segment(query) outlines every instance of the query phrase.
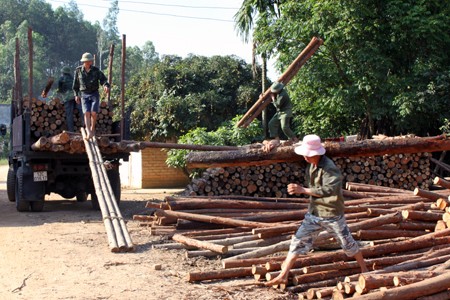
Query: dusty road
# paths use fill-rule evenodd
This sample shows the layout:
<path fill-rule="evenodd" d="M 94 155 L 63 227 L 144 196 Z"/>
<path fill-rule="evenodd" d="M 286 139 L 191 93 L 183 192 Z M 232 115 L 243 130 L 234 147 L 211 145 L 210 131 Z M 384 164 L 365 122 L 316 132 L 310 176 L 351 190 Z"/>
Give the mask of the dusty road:
<path fill-rule="evenodd" d="M 134 253 L 113 253 L 108 249 L 106 232 L 99 212 L 92 210 L 90 200 L 82 204 L 72 200 L 64 200 L 57 195 L 48 195 L 44 211 L 39 213 L 20 213 L 16 211 L 14 203 L 8 201 L 6 193 L 6 176 L 7 166 L 0 166 L 0 299 L 165 299 L 215 299 L 256 299 L 260 300 L 287 299 L 297 299 L 292 295 L 282 294 L 272 289 L 261 287 L 232 287 L 241 281 L 224 281 L 196 284 L 188 283 L 185 278 L 188 271 L 220 269 L 220 261 L 202 258 L 186 259 L 182 250 L 165 251 L 152 249 L 152 244 L 160 242 L 161 237 L 150 236 L 149 231 L 132 220 L 132 215 L 146 213 L 145 202 L 151 199 L 161 199 L 180 190 L 122 190 L 121 213 L 128 222 L 127 226 L 136 248 Z M 155 270 L 155 264 L 162 264 L 162 270 Z"/>

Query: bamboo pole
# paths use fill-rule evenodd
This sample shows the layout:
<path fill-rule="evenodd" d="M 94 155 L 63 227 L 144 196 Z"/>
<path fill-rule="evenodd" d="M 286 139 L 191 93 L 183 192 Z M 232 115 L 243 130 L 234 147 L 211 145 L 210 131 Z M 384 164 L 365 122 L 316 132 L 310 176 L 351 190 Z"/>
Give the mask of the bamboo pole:
<path fill-rule="evenodd" d="M 125 240 L 125 244 L 124 249 L 128 251 L 134 251 L 134 245 L 132 241 L 125 222 L 120 210 L 109 180 L 107 175 L 107 171 L 103 162 L 101 154 L 94 138 L 93 144 L 96 154 L 98 158 L 101 163 L 99 166 L 102 172 L 106 188 L 109 195 L 109 200 L 111 207 L 114 212 L 119 223 L 118 229 Z"/>
<path fill-rule="evenodd" d="M 105 227 L 107 233 L 108 241 L 109 246 L 112 252 L 118 252 L 119 248 L 114 231 L 111 218 L 109 218 L 109 212 L 107 207 L 104 201 L 98 197 L 99 203 Z M 92 151 L 91 147 L 86 147 L 86 152 L 89 158 L 89 163 L 92 171 L 96 169 L 96 165 L 95 158 Z M 100 182 L 98 177 L 93 177 L 93 182 L 96 190 L 101 190 Z M 87 136 L 84 128 L 81 128 L 81 131 L 84 138 L 88 137 Z"/>

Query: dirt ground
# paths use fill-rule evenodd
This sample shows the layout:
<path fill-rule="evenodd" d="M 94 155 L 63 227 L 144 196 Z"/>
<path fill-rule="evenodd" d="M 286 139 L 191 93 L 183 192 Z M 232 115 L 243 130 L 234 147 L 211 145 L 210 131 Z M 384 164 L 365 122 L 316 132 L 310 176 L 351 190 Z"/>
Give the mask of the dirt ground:
<path fill-rule="evenodd" d="M 152 249 L 152 245 L 161 242 L 162 237 L 150 235 L 149 230 L 132 220 L 133 214 L 146 214 L 145 203 L 151 199 L 162 199 L 167 195 L 173 195 L 181 190 L 122 190 L 121 213 L 127 221 L 128 230 L 137 250 L 131 253 L 112 253 L 108 248 L 106 231 L 99 212 L 92 209 L 90 201 L 79 203 L 73 200 L 66 200 L 55 194 L 46 196 L 44 211 L 39 213 L 20 213 L 16 211 L 14 203 L 8 201 L 6 191 L 6 180 L 7 166 L 0 166 L 0 299 L 185 299 L 208 300 L 227 299 L 231 300 L 244 299 L 272 300 L 297 299 L 294 295 L 285 294 L 270 288 L 253 286 L 236 286 L 252 279 L 219 281 L 193 284 L 186 281 L 186 274 L 191 271 L 213 270 L 221 268 L 220 259 L 186 258 L 182 250 L 160 250 Z M 162 264 L 162 270 L 154 270 L 157 264 Z"/>

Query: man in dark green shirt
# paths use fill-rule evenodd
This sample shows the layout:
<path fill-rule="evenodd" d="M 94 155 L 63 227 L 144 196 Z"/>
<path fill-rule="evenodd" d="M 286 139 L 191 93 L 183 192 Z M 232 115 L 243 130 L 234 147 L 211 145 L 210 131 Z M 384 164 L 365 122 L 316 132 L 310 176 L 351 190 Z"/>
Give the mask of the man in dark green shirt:
<path fill-rule="evenodd" d="M 290 270 L 295 262 L 296 258 L 302 254 L 307 254 L 312 248 L 314 238 L 318 236 L 321 231 L 325 230 L 333 235 L 340 244 L 346 254 L 355 258 L 361 268 L 361 272 L 367 272 L 368 270 L 358 245 L 353 238 L 345 220 L 344 211 L 344 198 L 342 192 L 342 176 L 340 171 L 331 159 L 324 155 L 326 150 L 321 143 L 320 137 L 316 135 L 306 135 L 303 139 L 302 144 L 296 147 L 294 151 L 298 154 L 303 156 L 308 165 L 305 170 L 306 188 L 299 184 L 292 183 L 288 185 L 288 194 L 305 194 L 310 196 L 310 201 L 308 212 L 305 216 L 300 227 L 292 238 L 288 254 L 282 266 L 282 269 L 279 275 L 266 283 L 267 287 L 287 282 Z"/>
<path fill-rule="evenodd" d="M 84 53 L 81 58 L 82 66 L 77 67 L 73 83 L 73 90 L 75 95 L 75 99 L 77 103 L 81 102 L 84 115 L 84 117 L 88 138 L 91 138 L 95 136 L 95 130 L 97 115 L 99 111 L 100 100 L 99 91 L 99 86 L 102 85 L 105 93 L 109 93 L 110 86 L 105 75 L 96 67 L 92 65 L 94 60 L 92 54 L 88 53 Z"/>
<path fill-rule="evenodd" d="M 292 103 L 290 98 L 284 86 L 281 82 L 274 82 L 271 87 L 272 98 L 272 102 L 276 109 L 276 112 L 269 122 L 268 126 L 271 140 L 267 141 L 264 141 L 264 151 L 268 152 L 275 148 L 279 146 L 280 142 L 279 133 L 280 128 L 289 139 L 294 143 L 298 141 L 297 137 L 290 127 L 291 120 L 293 115 L 292 110 Z"/>
<path fill-rule="evenodd" d="M 58 81 L 58 86 L 56 91 L 61 101 L 64 105 L 66 118 L 66 122 L 67 130 L 74 133 L 74 108 L 77 107 L 81 116 L 81 105 L 76 104 L 72 89 L 73 83 L 73 77 L 71 73 L 70 67 L 66 66 L 61 69 L 62 74 Z"/>

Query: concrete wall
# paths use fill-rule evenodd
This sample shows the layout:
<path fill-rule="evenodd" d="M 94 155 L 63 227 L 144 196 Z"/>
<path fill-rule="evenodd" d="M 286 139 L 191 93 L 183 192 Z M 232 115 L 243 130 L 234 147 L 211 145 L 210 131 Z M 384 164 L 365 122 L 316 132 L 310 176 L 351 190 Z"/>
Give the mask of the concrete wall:
<path fill-rule="evenodd" d="M 164 149 L 152 148 L 148 148 L 136 153 L 132 152 L 130 156 L 129 162 L 123 162 L 120 168 L 122 187 L 141 188 L 184 188 L 190 181 L 188 177 L 180 170 L 168 167 L 165 162 L 167 158 L 167 151 Z"/>

